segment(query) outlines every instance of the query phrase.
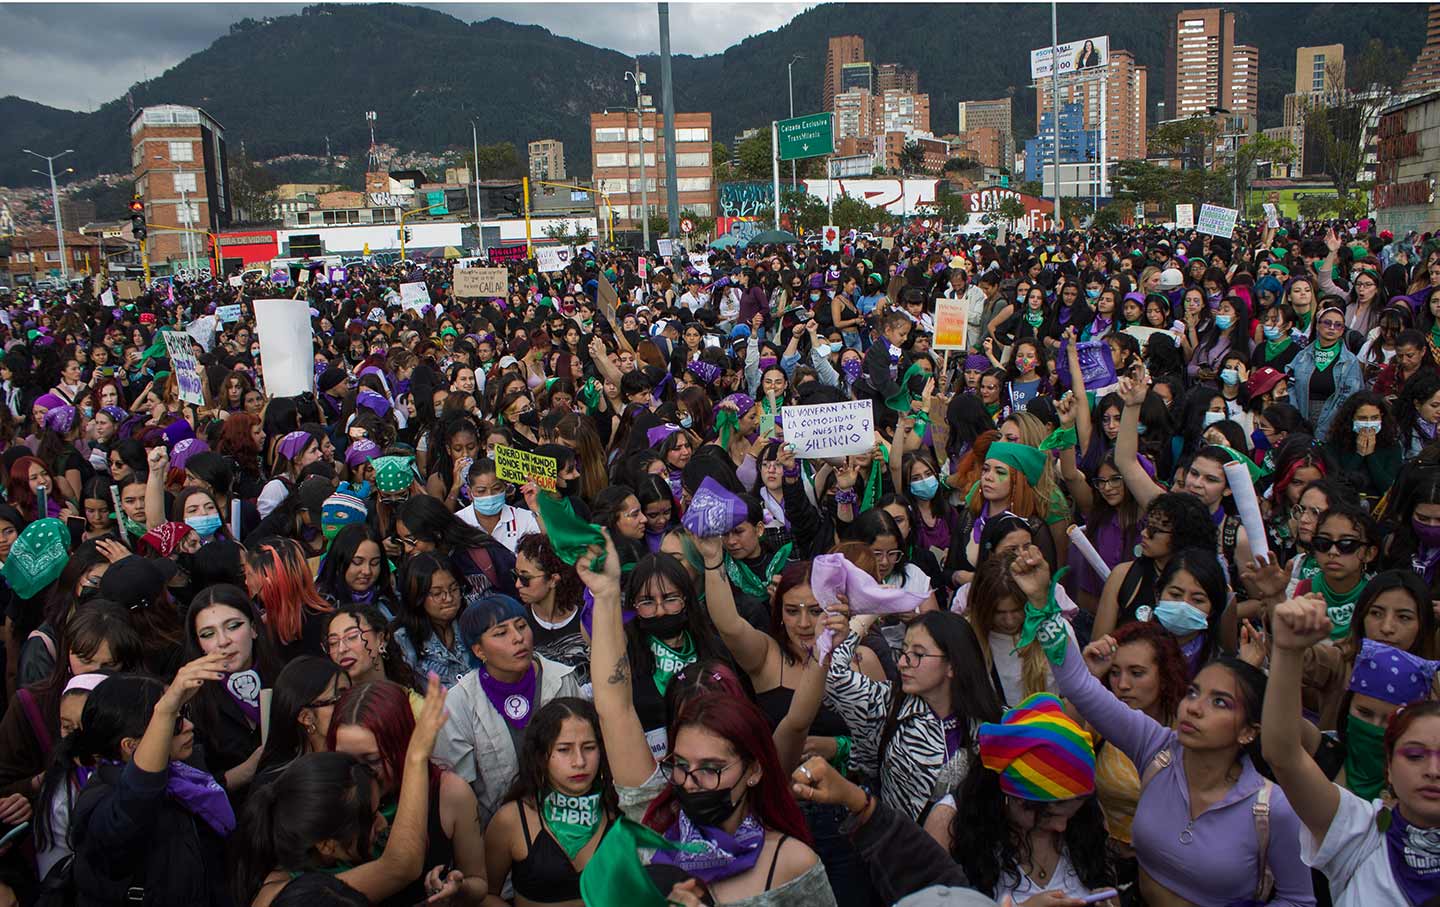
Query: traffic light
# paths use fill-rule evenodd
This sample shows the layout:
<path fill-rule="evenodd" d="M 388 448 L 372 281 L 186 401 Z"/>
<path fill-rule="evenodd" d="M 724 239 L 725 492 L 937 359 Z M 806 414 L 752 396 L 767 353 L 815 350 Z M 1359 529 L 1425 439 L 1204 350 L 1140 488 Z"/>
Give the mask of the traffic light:
<path fill-rule="evenodd" d="M 134 238 L 138 241 L 144 241 L 147 235 L 147 230 L 145 221 L 144 202 L 140 196 L 134 195 L 129 205 L 130 215 Z"/>
<path fill-rule="evenodd" d="M 513 216 L 519 217 L 523 215 L 523 206 L 521 194 L 518 188 L 513 191 L 507 191 L 503 193 L 502 197 L 504 205 L 506 211 Z"/>
<path fill-rule="evenodd" d="M 413 241 L 412 233 L 410 227 L 403 227 L 403 237 L 404 241 L 408 243 Z"/>

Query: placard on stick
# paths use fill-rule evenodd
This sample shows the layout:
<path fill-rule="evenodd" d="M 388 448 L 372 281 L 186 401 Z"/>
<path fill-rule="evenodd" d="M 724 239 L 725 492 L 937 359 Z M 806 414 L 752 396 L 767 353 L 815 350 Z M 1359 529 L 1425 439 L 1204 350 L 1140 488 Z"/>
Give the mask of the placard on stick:
<path fill-rule="evenodd" d="M 1191 204 L 1177 204 L 1175 207 L 1175 217 L 1176 227 L 1182 229 L 1194 228 L 1194 206 Z"/>
<path fill-rule="evenodd" d="M 952 299 L 936 299 L 935 332 L 931 347 L 936 350 L 962 350 L 966 349 L 967 317 L 967 306 L 964 301 Z"/>
<path fill-rule="evenodd" d="M 176 379 L 178 392 L 182 401 L 198 405 L 205 404 L 202 381 L 198 364 L 191 345 L 191 336 L 187 333 L 172 331 L 167 331 L 162 334 Z"/>
<path fill-rule="evenodd" d="M 1210 204 L 1203 204 L 1200 210 L 1196 228 L 1198 232 L 1227 239 L 1232 237 L 1238 217 L 1238 210 Z"/>
<path fill-rule="evenodd" d="M 120 300 L 127 301 L 137 299 L 141 295 L 141 291 L 139 282 L 134 280 L 122 280 L 117 283 L 117 288 Z"/>
<path fill-rule="evenodd" d="M 483 298 L 504 297 L 508 289 L 508 271 L 503 268 L 457 268 L 454 272 L 455 296 L 467 298 Z"/>
<path fill-rule="evenodd" d="M 504 481 L 522 485 L 531 481 L 542 491 L 555 492 L 558 466 L 556 458 L 543 456 L 497 444 L 494 455 L 497 477 Z"/>
<path fill-rule="evenodd" d="M 264 372 L 264 390 L 269 397 L 290 397 L 314 391 L 314 348 L 308 302 L 279 298 L 254 300 L 253 307 Z"/>
<path fill-rule="evenodd" d="M 430 298 L 427 286 L 423 281 L 400 283 L 400 290 L 401 304 L 404 309 L 418 312 L 426 305 L 430 304 Z"/>

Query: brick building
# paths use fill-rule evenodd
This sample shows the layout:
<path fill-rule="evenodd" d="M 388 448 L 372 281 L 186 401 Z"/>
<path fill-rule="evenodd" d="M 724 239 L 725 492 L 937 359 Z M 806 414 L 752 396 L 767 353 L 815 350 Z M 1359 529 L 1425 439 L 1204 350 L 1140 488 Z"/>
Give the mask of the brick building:
<path fill-rule="evenodd" d="M 625 110 L 590 114 L 593 180 L 600 197 L 600 217 L 605 219 L 607 198 L 617 226 L 638 224 L 641 212 L 640 161 L 643 152 L 649 215 L 664 214 L 669 193 L 665 181 L 665 147 L 660 115 L 655 111 L 645 111 L 643 141 L 635 111 Z M 676 175 L 679 207 L 701 216 L 715 216 L 717 209 L 712 165 L 713 145 L 712 118 L 710 113 L 677 113 L 675 117 L 676 147 Z"/>
<path fill-rule="evenodd" d="M 192 256 L 202 264 L 207 262 L 211 245 L 206 236 L 176 232 L 175 227 L 216 234 L 231 223 L 231 207 L 228 183 L 228 161 L 223 127 L 202 109 L 177 105 L 158 105 L 137 110 L 130 122 L 132 169 L 136 192 L 143 198 L 149 234 L 147 250 L 151 265 L 163 270 L 167 262 L 184 266 Z"/>

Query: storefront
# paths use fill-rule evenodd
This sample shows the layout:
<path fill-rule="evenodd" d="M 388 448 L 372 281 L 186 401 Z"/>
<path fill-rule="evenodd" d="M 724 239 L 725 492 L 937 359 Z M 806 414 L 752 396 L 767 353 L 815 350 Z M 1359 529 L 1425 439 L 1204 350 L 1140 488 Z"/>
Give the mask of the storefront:
<path fill-rule="evenodd" d="M 223 263 L 222 272 L 228 275 L 251 267 L 260 266 L 279 256 L 276 230 L 222 233 L 218 236 Z"/>

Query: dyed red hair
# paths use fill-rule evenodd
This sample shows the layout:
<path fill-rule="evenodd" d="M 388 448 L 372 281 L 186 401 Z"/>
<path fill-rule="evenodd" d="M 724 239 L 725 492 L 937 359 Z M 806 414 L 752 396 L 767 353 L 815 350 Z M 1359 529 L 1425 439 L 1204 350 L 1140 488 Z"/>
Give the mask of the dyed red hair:
<path fill-rule="evenodd" d="M 1174 635 L 1167 631 L 1158 622 L 1143 622 L 1135 621 L 1120 626 L 1110 634 L 1118 648 L 1129 644 L 1144 643 L 1150 646 L 1158 680 L 1157 704 L 1167 725 L 1173 719 L 1190 683 L 1188 666 Z M 1108 676 L 1101 681 L 1109 688 Z"/>
<path fill-rule="evenodd" d="M 259 462 L 260 450 L 255 444 L 253 438 L 253 428 L 260 423 L 259 418 L 247 412 L 235 412 L 226 417 L 221 428 L 217 445 L 218 452 L 235 458 L 243 463 Z"/>
<path fill-rule="evenodd" d="M 404 687 L 391 681 L 383 680 L 363 683 L 345 690 L 335 707 L 327 737 L 327 748 L 335 752 L 338 728 L 345 725 L 358 726 L 370 731 L 375 738 L 378 752 L 385 766 L 384 784 L 390 791 L 397 790 L 405 767 L 405 755 L 416 725 L 408 694 Z M 431 763 L 432 782 L 437 780 L 441 770 Z"/>
<path fill-rule="evenodd" d="M 301 637 L 304 612 L 327 613 L 335 609 L 317 592 L 312 572 L 298 542 L 287 538 L 274 538 L 248 555 L 250 568 L 261 576 L 260 600 L 265 610 L 265 623 L 276 645 L 289 645 Z"/>
<path fill-rule="evenodd" d="M 32 519 L 44 518 L 47 514 L 37 513 L 38 499 L 30 486 L 29 473 L 32 465 L 39 465 L 52 479 L 49 494 L 54 495 L 53 475 L 44 462 L 34 456 L 24 456 L 17 459 L 12 465 L 6 481 L 7 498 L 10 504 L 23 514 Z"/>

